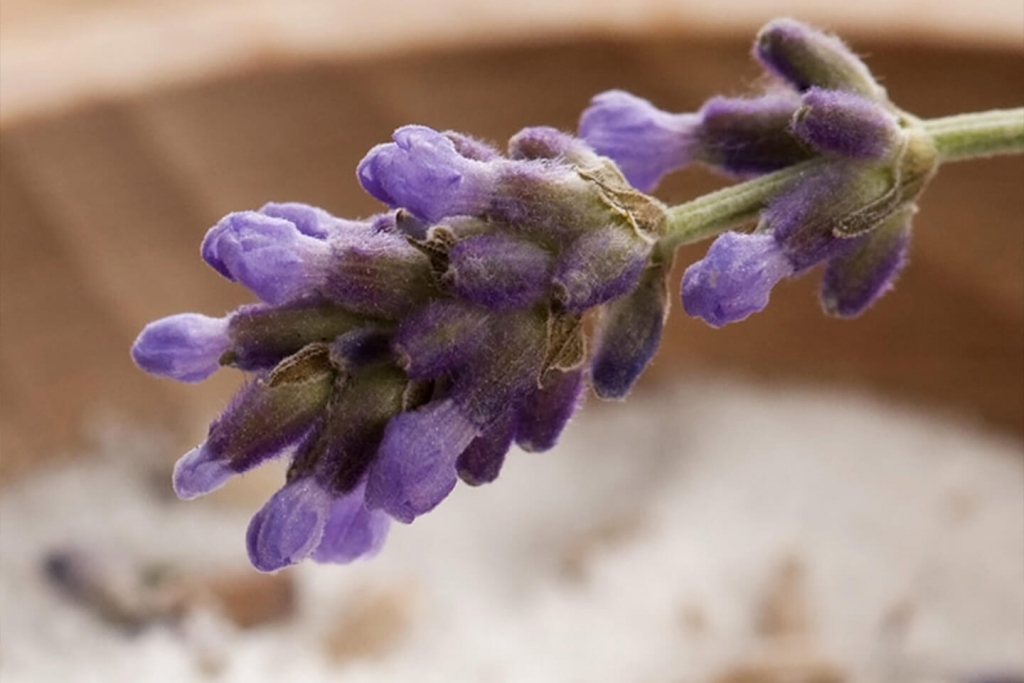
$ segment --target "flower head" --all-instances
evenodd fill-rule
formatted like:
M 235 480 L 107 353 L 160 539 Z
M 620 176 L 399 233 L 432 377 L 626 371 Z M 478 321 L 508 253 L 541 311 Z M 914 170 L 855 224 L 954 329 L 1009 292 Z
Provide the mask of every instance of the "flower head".
M 936 149 L 914 119 L 897 110 L 861 60 L 838 39 L 790 19 L 770 22 L 758 35 L 753 54 L 777 81 L 766 93 L 749 99 L 713 97 L 695 114 L 674 114 L 659 110 L 650 103 L 618 90 L 596 96 L 580 119 L 580 136 L 618 163 L 629 180 L 643 189 L 653 188 L 664 174 L 698 160 L 733 175 L 758 175 L 817 158 L 818 163 L 777 192 L 766 204 L 754 235 L 727 234 L 718 237 L 705 258 L 690 266 L 683 279 L 682 298 L 685 310 L 715 326 L 739 320 L 765 307 L 775 283 L 819 264 L 827 263 L 821 298 L 826 311 L 843 316 L 857 315 L 888 289 L 905 259 L 910 215 L 916 198 L 936 170 Z M 595 384 L 604 395 L 615 395 L 615 379 L 595 364 Z M 641 348 L 640 324 L 628 324 L 629 335 L 613 336 L 621 347 Z
M 608 325 L 598 377 L 616 376 L 616 397 L 626 392 L 656 348 L 665 302 L 647 293 L 664 291 L 665 270 L 653 248 L 665 225 L 665 207 L 631 188 L 616 168 L 578 139 L 548 128 L 526 129 L 512 139 L 508 157 L 474 138 L 413 125 L 396 131 L 393 142 L 374 147 L 358 167 L 359 182 L 393 211 L 352 222 L 300 204 L 269 204 L 258 210 L 231 214 L 213 227 L 203 243 L 202 256 L 217 272 L 250 288 L 262 301 L 218 319 L 187 313 L 150 324 L 132 351 L 143 370 L 193 382 L 226 365 L 256 373 L 212 426 L 205 442 L 181 458 L 174 472 L 174 488 L 183 499 L 202 495 L 272 457 L 287 457 L 291 462 L 284 485 L 253 518 L 246 541 L 253 566 L 269 572 L 307 558 L 327 562 L 347 562 L 379 550 L 391 519 L 408 523 L 439 505 L 460 479 L 475 486 L 495 480 L 513 442 L 528 450 L 550 449 L 579 404 L 588 373 L 583 315 L 608 308 L 608 320 L 624 319 L 622 301 L 641 302 L 641 336 L 625 352 L 611 353 L 608 342 L 629 332 L 621 322 Z

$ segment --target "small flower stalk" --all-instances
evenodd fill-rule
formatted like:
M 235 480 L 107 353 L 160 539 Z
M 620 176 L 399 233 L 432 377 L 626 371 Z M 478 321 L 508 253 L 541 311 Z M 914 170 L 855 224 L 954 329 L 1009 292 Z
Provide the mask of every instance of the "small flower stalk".
M 146 372 L 185 382 L 199 382 L 223 367 L 244 371 L 250 377 L 208 432 L 207 439 L 180 459 L 173 473 L 173 489 L 184 499 L 199 497 L 274 457 L 290 460 L 284 484 L 252 518 L 246 539 L 250 560 L 259 570 L 274 571 L 305 560 L 344 564 L 379 551 L 394 520 L 407 524 L 436 507 L 460 481 L 475 487 L 497 480 L 513 445 L 528 453 L 551 450 L 590 387 L 601 399 L 623 399 L 658 350 L 669 309 L 668 281 L 677 245 L 718 234 L 703 258 L 685 269 L 680 294 L 685 311 L 717 328 L 765 309 L 775 284 L 822 264 L 821 303 L 828 314 L 857 317 L 891 287 L 905 263 L 917 200 L 941 161 L 1024 149 L 1024 112 L 993 112 L 968 121 L 923 122 L 895 106 L 867 68 L 839 39 L 785 18 L 766 25 L 755 40 L 754 55 L 772 79 L 765 91 L 747 98 L 712 97 L 695 113 L 670 113 L 620 89 L 597 95 L 581 116 L 578 137 L 547 127 L 525 128 L 510 139 L 506 153 L 470 136 L 411 124 L 396 130 L 391 141 L 372 148 L 357 166 L 357 180 L 387 210 L 364 220 L 346 220 L 305 204 L 279 203 L 230 214 L 208 231 L 200 255 L 218 274 L 249 289 L 260 300 L 221 317 L 182 312 L 146 325 L 132 348 L 133 359 Z M 650 195 L 665 174 L 698 162 L 745 182 L 671 209 Z M 750 233 L 730 230 L 753 222 Z

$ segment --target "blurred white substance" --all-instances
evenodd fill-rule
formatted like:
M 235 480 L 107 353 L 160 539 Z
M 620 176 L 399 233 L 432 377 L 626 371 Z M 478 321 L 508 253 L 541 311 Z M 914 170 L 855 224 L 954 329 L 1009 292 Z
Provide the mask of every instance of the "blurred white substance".
M 758 607 L 783 564 L 794 558 L 802 570 L 808 626 L 801 648 L 847 672 L 849 681 L 944 681 L 976 671 L 1024 671 L 1024 461 L 1020 442 L 977 432 L 960 423 L 843 394 L 694 383 L 669 394 L 634 399 L 623 405 L 589 404 L 552 453 L 512 453 L 498 482 L 476 490 L 462 486 L 436 511 L 408 527 L 397 526 L 379 558 L 347 567 L 304 565 L 298 571 L 302 608 L 294 623 L 245 632 L 197 615 L 180 631 L 157 626 L 130 640 L 59 597 L 39 577 L 39 557 L 57 543 L 89 544 L 146 559 L 165 559 L 198 570 L 244 564 L 245 512 L 214 505 L 155 500 L 136 472 L 111 456 L 46 474 L 6 492 L 0 504 L 0 679 L 7 683 L 217 680 L 229 683 L 328 681 L 527 681 L 531 682 L 716 681 L 731 664 L 755 659 L 772 645 L 757 629 Z M 389 594 L 392 621 L 407 621 L 405 630 L 376 657 L 353 657 L 337 625 L 346 619 L 345 605 Z M 325 642 L 332 636 L 346 654 L 340 664 L 329 659 Z

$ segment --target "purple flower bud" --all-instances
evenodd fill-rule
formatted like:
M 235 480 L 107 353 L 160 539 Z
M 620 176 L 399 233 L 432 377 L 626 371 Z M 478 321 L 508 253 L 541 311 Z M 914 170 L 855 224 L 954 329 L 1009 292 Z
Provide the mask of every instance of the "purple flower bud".
M 443 132 L 443 135 L 451 141 L 460 155 L 468 159 L 485 162 L 501 158 L 500 152 L 491 145 L 487 143 L 468 135 L 455 131 L 448 130 Z
M 464 364 L 475 353 L 486 336 L 491 322 L 487 312 L 473 305 L 451 300 L 434 300 L 402 322 L 392 339 L 392 347 L 400 364 L 410 378 L 415 380 L 430 379 L 455 370 Z
M 515 411 L 509 410 L 482 433 L 474 439 L 459 456 L 456 462 L 456 468 L 459 478 L 471 486 L 476 486 L 492 482 L 498 476 L 512 442 L 515 429 Z
M 528 452 L 542 452 L 548 450 L 554 446 L 564 428 L 581 403 L 585 386 L 583 369 L 577 369 L 566 372 L 554 370 L 545 375 L 542 386 L 537 387 L 520 403 L 517 414 L 515 439 L 518 446 Z
M 854 159 L 872 159 L 881 160 L 891 156 L 899 144 L 901 133 L 898 119 L 881 104 L 856 94 L 840 91 L 811 88 L 804 94 L 802 106 L 793 118 L 792 129 L 795 134 L 822 152 L 833 153 Z
M 715 240 L 704 259 L 694 263 L 685 272 L 682 283 L 682 303 L 688 315 L 704 319 L 710 326 L 717 327 L 746 318 L 753 313 L 761 310 L 767 305 L 772 287 L 781 279 L 793 274 L 794 269 L 783 249 L 771 234 L 745 234 L 726 232 Z
M 552 127 L 541 126 L 524 128 L 510 139 L 508 146 L 510 159 L 520 160 L 555 159 L 560 158 L 571 163 L 590 165 L 598 162 L 598 158 L 593 149 L 581 139 Z
M 206 442 L 181 458 L 175 469 L 173 482 L 175 490 L 184 498 L 193 498 L 221 486 L 230 474 L 244 472 L 281 453 L 305 434 L 327 403 L 334 385 L 335 371 L 329 360 L 329 352 L 325 345 L 311 345 L 283 362 L 268 376 L 247 384 L 235 397 L 219 418 L 211 423 Z
M 532 242 L 495 232 L 470 237 L 459 242 L 449 250 L 449 268 L 445 276 L 459 298 L 497 310 L 521 308 L 531 305 L 546 295 L 551 281 L 552 254 Z
M 435 401 L 415 411 L 400 413 L 389 422 L 376 459 L 370 467 L 366 490 L 366 504 L 371 509 L 381 509 L 395 519 L 404 523 L 410 523 L 419 515 L 431 510 L 445 498 L 456 484 L 455 464 L 458 457 L 481 431 L 470 421 L 451 400 Z
M 215 318 L 193 313 L 184 313 L 171 316 L 149 323 L 142 331 L 131 349 L 133 359 L 137 366 L 149 373 L 185 382 L 199 382 L 211 375 L 220 367 L 220 359 L 230 346 L 228 333 L 229 323 L 227 318 Z
M 885 91 L 875 81 L 867 67 L 841 40 L 792 19 L 775 19 L 762 28 L 755 41 L 754 55 L 764 67 L 802 92 L 814 86 L 834 90 L 843 90 L 881 101 L 885 99 Z
M 336 498 L 331 505 L 320 543 L 310 556 L 314 561 L 322 563 L 345 564 L 362 557 L 366 558 L 371 557 L 379 551 L 386 539 L 390 525 L 390 518 L 383 511 L 367 509 L 364 502 L 365 492 L 365 483 L 348 493 Z
M 780 90 L 753 99 L 713 97 L 700 110 L 700 125 L 695 135 L 692 154 L 696 159 L 728 173 L 738 175 L 762 174 L 783 168 L 812 157 L 811 151 L 790 132 L 790 122 L 801 100 L 795 93 Z
M 859 315 L 883 294 L 891 288 L 898 274 L 905 263 L 910 234 L 910 216 L 914 210 L 908 209 L 895 215 L 865 236 L 852 240 L 851 248 L 829 260 L 822 282 L 821 297 L 822 306 L 827 313 L 843 317 L 853 317 Z
M 604 313 L 596 336 L 597 340 L 591 368 L 591 378 L 595 393 L 603 399 L 624 399 L 658 348 L 664 323 L 668 313 L 667 274 L 670 265 L 659 261 L 644 271 L 636 288 L 628 294 L 610 303 Z
M 330 251 L 324 240 L 302 234 L 291 221 L 248 211 L 229 214 L 207 233 L 203 243 L 202 254 L 209 264 L 230 279 L 239 281 L 265 301 L 272 304 L 282 303 L 300 298 L 314 289 L 326 267 Z
M 452 140 L 443 134 L 424 126 L 405 126 L 395 131 L 392 143 L 377 145 L 366 155 L 357 168 L 357 175 L 362 186 L 371 195 L 393 208 L 401 207 L 430 222 L 436 222 L 447 216 L 480 214 L 487 207 L 496 179 L 496 170 L 492 164 L 471 159 L 460 154 Z
M 320 543 L 334 502 L 330 492 L 309 477 L 290 482 L 277 492 L 270 499 L 253 517 L 248 528 L 246 541 L 250 560 L 256 569 L 266 572 L 272 572 L 307 558 Z
M 609 226 L 604 228 L 595 228 L 583 234 L 565 248 L 556 264 L 552 281 L 556 298 L 566 311 L 579 312 L 623 295 L 635 285 L 651 251 L 652 242 L 626 227 Z
M 665 174 L 691 163 L 700 117 L 693 114 L 673 114 L 660 110 L 648 101 L 620 90 L 612 90 L 595 96 L 580 118 L 579 135 L 598 153 L 614 160 L 630 183 L 639 190 L 646 192 L 653 190 Z

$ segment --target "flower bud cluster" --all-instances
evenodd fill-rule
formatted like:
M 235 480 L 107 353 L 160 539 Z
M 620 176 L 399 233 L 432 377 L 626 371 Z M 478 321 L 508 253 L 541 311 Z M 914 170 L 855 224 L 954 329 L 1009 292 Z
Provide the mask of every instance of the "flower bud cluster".
M 826 264 L 820 297 L 826 312 L 845 317 L 858 315 L 890 287 L 905 260 L 915 200 L 936 169 L 938 154 L 917 120 L 894 107 L 862 61 L 838 39 L 792 20 L 780 19 L 765 26 L 755 40 L 754 55 L 774 80 L 766 94 L 746 99 L 712 98 L 695 114 L 670 114 L 628 93 L 613 91 L 596 96 L 580 120 L 580 136 L 599 152 L 617 161 L 634 186 L 652 190 L 666 173 L 698 161 L 735 176 L 760 175 L 813 159 L 819 160 L 769 199 L 753 234 L 727 233 L 715 240 L 705 258 L 690 266 L 683 277 L 682 300 L 687 312 L 717 327 L 743 318 L 766 307 L 772 287 L 782 279 L 799 274 L 820 263 Z
M 666 226 L 666 208 L 630 187 L 616 167 L 577 139 L 549 128 L 525 129 L 511 140 L 507 156 L 467 136 L 411 125 L 395 131 L 394 141 L 371 149 L 356 171 L 363 187 L 391 211 L 354 222 L 302 204 L 268 204 L 259 210 L 229 214 L 208 232 L 200 253 L 219 274 L 248 288 L 262 300 L 218 319 L 190 312 L 148 324 L 132 348 L 136 363 L 151 373 L 187 382 L 199 381 L 226 365 L 254 374 L 210 429 L 206 440 L 179 460 L 172 483 L 181 498 L 200 496 L 273 457 L 291 458 L 286 483 L 252 519 L 246 541 L 254 566 L 270 572 L 306 558 L 345 563 L 379 550 L 392 519 L 407 523 L 438 505 L 460 478 L 473 486 L 495 480 L 512 443 L 529 452 L 550 449 L 579 403 L 588 381 L 602 398 L 624 397 L 657 348 L 667 306 L 665 280 L 670 259 L 656 246 Z M 594 349 L 587 351 L 586 328 L 595 329 Z

